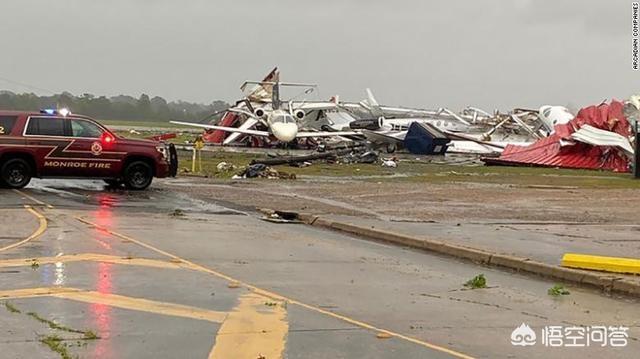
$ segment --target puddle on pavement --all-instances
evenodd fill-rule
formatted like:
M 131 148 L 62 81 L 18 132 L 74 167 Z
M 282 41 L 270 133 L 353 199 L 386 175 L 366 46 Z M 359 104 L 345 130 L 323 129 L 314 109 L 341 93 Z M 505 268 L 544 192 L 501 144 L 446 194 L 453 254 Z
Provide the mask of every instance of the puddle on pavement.
M 191 197 L 184 193 L 156 187 L 152 187 L 144 191 L 130 191 L 119 188 L 112 188 L 100 181 L 55 179 L 43 181 L 35 179 L 28 188 L 40 192 L 54 195 L 81 204 L 98 206 L 102 208 L 143 208 L 147 211 L 164 212 L 172 212 L 178 209 L 188 212 L 197 213 L 214 214 L 247 215 L 244 212 L 218 204 Z

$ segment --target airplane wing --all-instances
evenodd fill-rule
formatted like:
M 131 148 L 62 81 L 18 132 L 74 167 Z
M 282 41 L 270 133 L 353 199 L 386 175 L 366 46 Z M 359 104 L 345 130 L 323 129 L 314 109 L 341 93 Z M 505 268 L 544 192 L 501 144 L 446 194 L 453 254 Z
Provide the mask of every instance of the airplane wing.
M 340 108 L 353 109 L 357 110 L 361 110 L 364 108 L 358 103 L 342 102 L 337 105 Z
M 407 131 L 391 132 L 373 131 L 367 130 L 363 130 L 363 133 L 368 140 L 373 143 L 382 144 L 403 144 Z
M 240 130 L 246 130 L 250 129 L 254 126 L 259 122 L 258 120 L 252 117 L 248 117 L 242 125 L 237 128 Z M 230 135 L 224 140 L 223 145 L 227 145 L 237 140 L 243 133 L 239 132 L 235 132 Z
M 404 107 L 395 107 L 391 106 L 377 105 L 376 108 L 377 110 L 382 112 L 385 116 L 400 115 L 407 115 L 418 116 L 433 117 L 439 114 L 436 110 L 419 109 Z M 355 103 L 343 102 L 339 103 L 338 108 L 344 108 L 344 109 L 360 111 L 365 110 L 372 113 L 372 107 L 369 105 L 368 100 L 361 103 Z
M 170 123 L 188 126 L 204 128 L 207 129 L 220 130 L 228 132 L 238 133 L 250 135 L 267 137 L 271 135 L 269 132 L 265 131 L 252 130 L 248 129 L 244 129 L 229 127 L 212 125 L 195 123 L 191 123 L 178 121 L 170 121 Z
M 475 138 L 469 135 L 462 134 L 458 133 L 454 133 L 450 131 L 444 130 L 443 132 L 451 138 L 457 140 L 467 141 L 476 143 L 481 145 L 487 148 L 491 147 L 500 149 L 501 150 L 505 148 L 506 144 L 496 142 L 484 141 Z
M 362 135 L 362 133 L 353 131 L 336 131 L 334 132 L 330 131 L 308 132 L 302 131 L 297 133 L 296 137 L 299 138 L 316 137 L 320 137 L 343 136 L 358 136 Z
M 327 102 L 329 101 L 325 102 L 292 102 L 292 108 L 295 109 L 310 110 L 308 111 L 315 110 L 323 110 L 334 109 L 338 108 L 337 104 L 333 102 Z
M 405 115 L 426 116 L 438 116 L 438 111 L 433 110 L 419 109 L 404 107 L 394 107 L 390 106 L 378 105 L 377 108 L 382 111 L 387 115 L 394 115 L 401 114 Z M 340 108 L 355 110 L 364 110 L 371 111 L 371 107 L 368 103 L 363 101 L 363 103 L 357 103 L 343 102 L 339 103 L 337 107 Z M 362 105 L 366 105 L 366 107 Z
M 386 112 L 395 113 L 413 114 L 420 115 L 430 115 L 432 116 L 438 113 L 434 110 L 420 109 L 405 107 L 383 106 L 379 106 L 380 109 Z

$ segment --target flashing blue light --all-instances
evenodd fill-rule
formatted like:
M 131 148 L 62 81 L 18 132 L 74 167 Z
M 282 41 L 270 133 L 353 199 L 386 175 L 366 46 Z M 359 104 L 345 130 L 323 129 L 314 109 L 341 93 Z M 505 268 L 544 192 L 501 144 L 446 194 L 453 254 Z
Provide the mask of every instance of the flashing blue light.
M 59 109 L 44 109 L 40 110 L 40 113 L 48 115 L 60 115 L 64 117 L 68 116 L 67 115 L 71 114 L 71 111 L 69 109 L 65 108 L 61 108 Z

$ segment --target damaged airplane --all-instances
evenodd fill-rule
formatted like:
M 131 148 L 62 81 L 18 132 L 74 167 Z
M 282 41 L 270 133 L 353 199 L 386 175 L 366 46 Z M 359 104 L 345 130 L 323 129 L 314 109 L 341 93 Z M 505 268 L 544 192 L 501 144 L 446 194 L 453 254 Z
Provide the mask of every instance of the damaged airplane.
M 232 133 L 263 137 L 272 137 L 284 143 L 288 143 L 300 138 L 344 136 L 357 136 L 361 134 L 353 131 L 305 131 L 301 125 L 303 120 L 312 112 L 335 109 L 337 104 L 330 102 L 318 102 L 296 101 L 292 100 L 284 101 L 279 97 L 282 87 L 294 87 L 303 89 L 303 94 L 308 94 L 314 91 L 317 85 L 309 84 L 280 82 L 277 67 L 262 81 L 257 82 L 247 81 L 240 87 L 244 91 L 249 91 L 248 95 L 243 99 L 237 102 L 235 106 L 227 109 L 227 113 L 238 114 L 247 117 L 240 127 L 231 127 L 207 124 L 176 121 L 170 123 Z M 262 125 L 266 130 L 252 129 L 258 125 Z M 231 138 L 236 139 L 237 135 Z

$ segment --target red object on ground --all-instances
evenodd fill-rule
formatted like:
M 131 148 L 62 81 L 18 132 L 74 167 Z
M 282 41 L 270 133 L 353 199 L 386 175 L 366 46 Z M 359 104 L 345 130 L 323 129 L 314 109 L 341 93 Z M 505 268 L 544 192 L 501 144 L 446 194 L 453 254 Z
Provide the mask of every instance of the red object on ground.
M 156 141 L 163 141 L 177 137 L 177 134 L 175 133 L 164 133 L 162 134 L 150 137 L 149 139 Z
M 203 136 L 203 140 L 207 143 L 222 144 L 225 139 L 229 133 L 221 130 L 209 130 L 204 132 Z M 221 126 L 228 127 L 235 127 L 236 122 L 239 120 L 239 115 L 234 112 L 227 111 L 218 124 Z
M 555 126 L 555 134 L 539 140 L 529 146 L 507 145 L 499 158 L 483 158 L 484 163 L 492 165 L 506 165 L 556 167 L 587 169 L 601 169 L 619 172 L 629 172 L 629 162 L 627 157 L 616 148 L 607 146 L 595 146 L 571 140 L 570 135 L 586 124 L 605 130 L 615 132 L 626 137 L 630 137 L 630 124 L 623 114 L 623 104 L 618 101 L 612 100 L 610 105 L 602 104 L 581 109 L 573 120 L 566 124 Z M 571 142 L 562 144 L 562 140 Z

